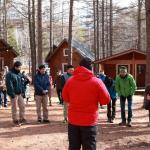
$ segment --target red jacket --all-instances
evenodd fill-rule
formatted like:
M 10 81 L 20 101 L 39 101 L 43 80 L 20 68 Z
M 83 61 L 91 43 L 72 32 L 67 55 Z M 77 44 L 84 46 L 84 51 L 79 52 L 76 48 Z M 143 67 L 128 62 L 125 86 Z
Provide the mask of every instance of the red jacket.
M 74 75 L 67 81 L 64 87 L 62 95 L 65 102 L 69 103 L 68 110 L 68 120 L 70 124 L 82 126 L 89 126 L 96 125 L 98 120 L 98 103 L 104 105 L 108 104 L 110 100 L 110 96 L 105 86 L 102 81 L 95 77 L 93 73 L 87 69 L 83 67 L 77 67 L 75 71 L 74 70 Z

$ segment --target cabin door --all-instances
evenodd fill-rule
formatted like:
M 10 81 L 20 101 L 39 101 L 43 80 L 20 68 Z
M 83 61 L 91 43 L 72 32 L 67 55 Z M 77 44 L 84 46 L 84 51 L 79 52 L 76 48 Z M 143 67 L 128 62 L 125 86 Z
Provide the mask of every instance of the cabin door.
M 137 87 L 145 87 L 146 75 L 146 65 L 144 64 L 137 64 L 136 67 L 136 77 Z

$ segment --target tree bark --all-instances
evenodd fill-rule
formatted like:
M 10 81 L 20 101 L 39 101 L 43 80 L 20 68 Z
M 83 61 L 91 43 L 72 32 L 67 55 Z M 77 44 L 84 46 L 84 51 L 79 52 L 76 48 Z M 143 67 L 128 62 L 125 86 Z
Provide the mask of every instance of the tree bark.
M 3 9 L 4 7 L 3 14 L 3 37 L 5 40 L 6 42 L 7 40 L 7 4 L 6 0 L 4 0 L 3 3 Z
M 42 1 L 40 0 L 36 1 L 38 2 L 37 5 L 38 3 L 37 16 L 37 29 L 38 37 L 37 41 L 38 49 L 38 65 L 43 63 L 42 47 Z
M 29 29 L 30 45 L 31 53 L 32 69 L 32 79 L 33 79 L 36 73 L 36 50 L 35 35 L 35 7 L 34 0 L 32 0 L 32 2 L 31 4 L 31 0 L 28 0 L 28 15 Z M 32 6 L 32 10 L 31 12 L 31 8 Z
M 69 49 L 68 56 L 68 64 L 72 64 L 72 30 L 73 16 L 73 8 L 74 0 L 70 0 L 70 5 L 69 18 L 69 30 L 68 43 L 68 51 Z
M 96 35 L 97 33 L 96 39 L 97 37 L 97 43 L 96 41 L 97 45 L 97 59 L 101 58 L 99 57 L 100 49 L 100 45 L 99 47 L 100 41 L 100 40 L 99 36 L 100 38 L 99 33 L 99 0 L 95 1 L 97 2 L 96 5 L 96 11 L 97 25 L 97 29 L 96 33 L 97 31 Z
M 105 57 L 105 27 L 104 29 L 105 21 L 105 14 L 104 11 L 105 13 L 104 9 L 105 5 L 104 4 L 104 0 L 102 0 L 102 55 L 104 59 Z
M 2 2 L 1 0 L 0 1 L 0 38 L 2 38 L 2 28 L 1 24 L 2 20 L 1 21 L 2 13 L 1 8 L 2 4 L 1 6 Z
M 50 51 L 51 53 L 53 49 L 52 40 L 52 20 L 53 16 L 52 18 L 52 12 L 53 2 L 54 1 L 50 0 Z
M 109 43 L 110 47 L 110 56 L 112 56 L 113 52 L 112 53 L 113 45 L 113 11 L 112 13 L 113 4 L 112 0 L 110 0 L 110 28 L 109 26 L 110 30 L 109 33 L 110 45 Z
M 146 15 L 146 27 L 147 41 L 147 47 L 146 56 L 147 58 L 146 59 L 147 63 L 146 66 L 146 85 L 150 84 L 150 4 L 149 0 L 145 0 Z
M 137 24 L 138 38 L 137 49 L 140 50 L 141 50 L 141 12 L 142 4 L 142 0 L 138 0 L 138 13 Z

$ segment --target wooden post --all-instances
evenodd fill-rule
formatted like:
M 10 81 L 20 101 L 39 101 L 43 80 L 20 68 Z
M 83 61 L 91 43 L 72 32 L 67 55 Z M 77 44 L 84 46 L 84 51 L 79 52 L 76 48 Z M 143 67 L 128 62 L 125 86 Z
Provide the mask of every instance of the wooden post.
M 132 74 L 134 78 L 135 79 L 136 79 L 135 68 L 135 53 L 133 51 L 133 55 L 132 58 L 133 56 L 132 61 L 133 59 L 132 64 L 132 70 L 133 68 L 132 73 L 134 74 Z

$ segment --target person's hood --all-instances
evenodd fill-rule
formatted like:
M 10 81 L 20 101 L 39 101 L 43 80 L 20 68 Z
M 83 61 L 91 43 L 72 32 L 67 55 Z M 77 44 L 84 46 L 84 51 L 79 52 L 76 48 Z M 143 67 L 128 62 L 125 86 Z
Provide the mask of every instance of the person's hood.
M 89 70 L 84 67 L 80 66 L 76 68 L 73 74 L 73 77 L 77 80 L 88 80 L 92 78 L 93 76 L 94 78 L 94 73 L 93 75 L 92 71 Z

